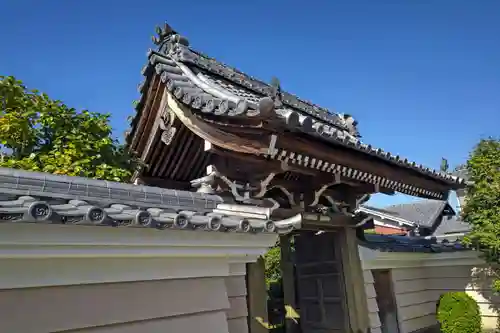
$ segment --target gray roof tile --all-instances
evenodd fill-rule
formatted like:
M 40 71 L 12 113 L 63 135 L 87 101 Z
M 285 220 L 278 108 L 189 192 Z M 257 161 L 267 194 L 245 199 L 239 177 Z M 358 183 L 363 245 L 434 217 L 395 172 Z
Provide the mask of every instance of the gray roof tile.
M 470 231 L 472 227 L 467 223 L 460 219 L 462 218 L 455 216 L 448 218 L 444 216 L 440 224 L 436 229 L 433 234 L 435 236 L 443 236 L 451 234 L 460 233 L 464 234 Z
M 384 208 L 380 208 L 366 205 L 362 205 L 361 207 L 371 210 L 375 212 L 379 212 L 379 213 L 393 216 L 397 216 L 396 215 L 395 213 Z M 410 220 L 409 222 L 411 222 Z
M 470 231 L 471 225 L 461 220 L 460 216 L 456 216 L 452 208 L 446 201 L 428 200 L 418 201 L 418 202 L 388 206 L 382 209 L 368 206 L 363 206 L 369 209 L 378 212 L 407 220 L 411 222 L 415 223 L 421 227 L 431 228 L 434 227 L 436 228 L 432 234 L 432 236 L 441 237 L 453 234 L 464 234 Z M 447 215 L 442 217 L 441 220 L 435 220 L 445 208 L 449 210 Z
M 447 201 L 435 200 L 421 200 L 414 202 L 405 204 L 401 204 L 384 207 L 384 211 L 391 213 L 393 215 L 415 223 L 421 226 L 430 228 L 434 226 L 437 218 L 445 208 L 450 212 L 448 214 L 454 215 L 455 213 Z
M 365 240 L 360 240 L 360 245 L 364 247 L 385 252 L 402 252 L 425 253 L 434 253 L 451 252 L 469 250 L 466 246 L 462 245 L 461 240 L 457 239 L 453 241 L 449 241 L 445 239 L 439 241 L 435 238 L 411 237 L 406 236 L 384 235 L 364 235 Z
M 254 232 L 287 232 L 299 226 L 295 218 L 282 221 L 271 221 L 268 216 L 263 214 L 261 218 L 244 217 L 245 206 L 233 205 L 239 212 L 233 212 L 224 205 L 224 200 L 219 196 L 200 193 L 112 182 L 79 177 L 61 176 L 44 173 L 30 172 L 4 168 L 0 168 L 0 222 L 56 223 L 64 224 L 104 225 L 116 227 L 137 227 L 163 229 L 175 228 L 193 230 Z

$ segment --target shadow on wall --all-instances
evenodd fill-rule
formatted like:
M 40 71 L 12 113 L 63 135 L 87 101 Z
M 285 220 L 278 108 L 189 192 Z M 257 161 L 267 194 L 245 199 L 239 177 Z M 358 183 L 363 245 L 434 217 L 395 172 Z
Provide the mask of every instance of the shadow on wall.
M 469 278 L 459 285 L 451 286 L 453 283 L 451 279 L 442 278 L 443 288 L 441 296 L 445 293 L 451 291 L 464 291 L 476 301 L 480 309 L 482 318 L 483 332 L 500 332 L 500 295 L 496 294 L 492 289 L 492 283 L 497 275 L 493 269 L 484 265 L 483 267 L 474 267 L 469 270 L 470 278 Z M 436 304 L 437 306 L 439 303 L 439 299 Z
M 485 332 L 500 332 L 500 323 L 499 319 L 500 315 L 500 295 L 496 294 L 492 289 L 492 283 L 497 275 L 494 269 L 487 267 L 478 267 L 471 270 L 471 284 L 468 289 L 468 294 L 472 296 L 477 302 L 481 310 L 483 321 L 483 327 L 489 330 Z
M 436 306 L 439 296 L 447 292 L 464 291 L 474 299 L 480 308 L 483 325 L 485 332 L 500 332 L 497 320 L 500 315 L 500 295 L 495 294 L 491 288 L 494 275 L 493 271 L 482 265 L 476 268 L 470 264 L 458 262 L 454 265 L 448 265 L 428 267 L 396 268 L 391 269 L 393 289 L 397 304 L 398 321 L 401 333 L 418 332 L 432 332 L 432 327 L 436 327 Z M 377 301 L 377 307 L 370 307 L 372 327 L 377 328 L 385 323 L 380 318 L 380 306 Z M 367 292 L 369 304 L 374 304 L 375 296 L 381 292 L 380 287 L 376 291 L 374 278 L 372 282 L 367 282 Z M 391 332 L 389 327 L 381 327 L 382 332 Z M 375 315 L 375 308 L 378 313 Z

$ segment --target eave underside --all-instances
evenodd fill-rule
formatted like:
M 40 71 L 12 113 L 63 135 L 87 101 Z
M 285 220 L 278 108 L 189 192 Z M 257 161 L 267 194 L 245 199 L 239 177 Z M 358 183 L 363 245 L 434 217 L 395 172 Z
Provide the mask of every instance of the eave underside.
M 315 179 L 334 185 L 340 183 L 373 186 L 367 193 L 383 192 L 388 193 L 394 191 L 425 198 L 444 199 L 451 185 L 421 175 L 405 168 L 397 168 L 371 156 L 340 146 L 327 145 L 304 134 L 283 128 L 279 133 L 265 121 L 245 122 L 237 118 L 232 121 L 218 119 L 212 115 L 204 116 L 182 105 L 161 81 L 153 78 L 152 83 L 157 85 L 156 89 L 151 89 L 149 93 L 155 95 L 146 104 L 138 123 L 139 127 L 134 131 L 131 148 L 140 153 L 143 161 L 147 166 L 140 175 L 146 179 L 156 179 L 156 186 L 172 186 L 189 189 L 189 182 L 204 175 L 207 166 L 214 162 L 214 156 L 225 159 L 225 167 L 235 169 L 248 180 L 259 171 L 278 173 L 275 182 L 288 182 L 290 187 L 295 182 L 310 182 Z

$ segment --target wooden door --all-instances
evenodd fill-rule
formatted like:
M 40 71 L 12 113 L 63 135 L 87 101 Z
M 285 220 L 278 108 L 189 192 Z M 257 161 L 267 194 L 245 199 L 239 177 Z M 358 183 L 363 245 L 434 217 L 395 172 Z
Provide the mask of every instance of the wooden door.
M 300 314 L 300 322 L 302 333 L 321 333 L 350 332 L 347 315 L 347 308 L 345 298 L 345 287 L 342 272 L 341 256 L 336 245 L 336 233 L 326 233 L 300 232 L 295 238 L 295 258 L 297 297 Z

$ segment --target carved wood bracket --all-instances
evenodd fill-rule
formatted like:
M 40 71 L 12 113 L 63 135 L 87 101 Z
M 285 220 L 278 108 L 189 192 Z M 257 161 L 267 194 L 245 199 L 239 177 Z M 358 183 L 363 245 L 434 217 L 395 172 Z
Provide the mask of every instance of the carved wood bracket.
M 230 179 L 226 176 L 222 174 L 213 165 L 208 167 L 209 171 L 206 176 L 191 181 L 191 186 L 203 192 L 213 192 L 211 193 L 226 191 L 231 193 L 235 201 L 243 203 L 267 207 L 274 210 L 280 207 L 277 201 L 271 198 L 263 198 L 267 191 L 269 185 L 276 174 L 274 173 L 269 173 L 264 179 L 259 182 L 253 183 L 240 183 Z

